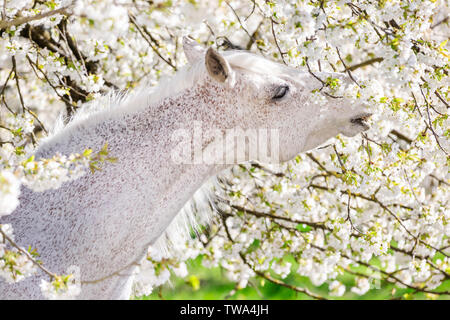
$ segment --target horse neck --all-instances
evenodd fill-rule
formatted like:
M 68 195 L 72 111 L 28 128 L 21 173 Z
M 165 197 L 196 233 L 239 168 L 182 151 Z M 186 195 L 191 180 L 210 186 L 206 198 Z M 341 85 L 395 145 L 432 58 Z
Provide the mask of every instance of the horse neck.
M 179 142 L 173 139 L 172 133 L 178 129 L 183 129 L 190 133 L 194 130 L 195 120 L 199 120 L 207 126 L 211 126 L 214 119 L 208 111 L 212 107 L 210 98 L 199 95 L 198 88 L 191 88 L 179 94 L 175 97 L 163 99 L 158 105 L 124 116 L 119 127 L 127 128 L 125 137 L 117 137 L 116 129 L 108 134 L 111 156 L 118 158 L 118 163 L 109 166 L 104 177 L 112 187 L 117 183 L 122 183 L 120 190 L 137 194 L 127 200 L 126 208 L 123 207 L 123 200 L 119 191 L 110 193 L 110 201 L 117 203 L 110 206 L 122 208 L 120 213 L 110 219 L 101 219 L 103 223 L 111 224 L 102 227 L 113 235 L 116 229 L 115 224 L 127 221 L 128 225 L 123 227 L 127 232 L 122 237 L 127 240 L 127 246 L 135 247 L 120 251 L 131 256 L 121 261 L 137 261 L 150 244 L 154 243 L 167 227 L 184 205 L 209 177 L 217 173 L 222 167 L 215 165 L 176 163 L 172 160 L 172 152 Z M 115 177 L 116 170 L 121 170 L 119 182 Z M 207 144 L 206 140 L 201 142 L 203 147 Z
M 94 217 L 95 222 L 101 223 L 104 238 L 112 237 L 117 238 L 117 225 L 122 224 L 119 240 L 105 243 L 105 252 L 118 252 L 122 255 L 115 264 L 120 267 L 128 263 L 138 261 L 148 248 L 164 231 L 183 206 L 206 180 L 224 167 L 212 164 L 208 165 L 203 163 L 189 164 L 184 163 L 178 164 L 172 160 L 172 152 L 180 141 L 173 140 L 172 133 L 178 129 L 183 129 L 192 134 L 199 121 L 205 128 L 224 128 L 228 125 L 224 119 L 217 119 L 217 113 L 211 112 L 219 105 L 225 105 L 230 100 L 226 97 L 208 95 L 208 89 L 202 83 L 178 94 L 177 96 L 164 99 L 154 106 L 130 113 L 116 119 L 111 119 L 100 124 L 101 129 L 86 128 L 83 132 L 89 132 L 89 141 L 93 141 L 92 135 L 105 137 L 102 139 L 96 138 L 95 147 L 99 148 L 108 141 L 111 156 L 118 158 L 118 163 L 106 166 L 102 171 L 94 173 L 93 180 L 99 181 L 97 185 L 107 185 L 109 189 L 100 191 L 108 194 L 109 209 L 119 208 L 113 213 Z M 206 137 L 200 137 L 201 149 L 205 148 L 208 142 Z M 83 141 L 82 137 L 74 140 Z

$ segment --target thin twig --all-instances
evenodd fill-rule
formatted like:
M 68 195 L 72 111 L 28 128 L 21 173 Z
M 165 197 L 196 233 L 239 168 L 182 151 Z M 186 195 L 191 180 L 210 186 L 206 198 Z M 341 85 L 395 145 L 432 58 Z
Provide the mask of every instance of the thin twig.
M 15 248 L 20 252 L 26 256 L 30 261 L 45 273 L 52 279 L 53 279 L 57 276 L 44 267 L 33 258 L 30 253 L 19 246 L 9 237 L 6 234 L 1 228 L 1 224 L 0 226 L 0 233 L 5 240 L 7 241 Z
M 361 88 L 361 87 L 357 81 L 354 78 L 352 74 L 350 69 L 347 66 L 342 58 L 338 47 L 336 47 L 337 53 L 339 58 L 343 65 L 345 69 L 345 73 L 346 71 L 352 81 L 359 87 Z

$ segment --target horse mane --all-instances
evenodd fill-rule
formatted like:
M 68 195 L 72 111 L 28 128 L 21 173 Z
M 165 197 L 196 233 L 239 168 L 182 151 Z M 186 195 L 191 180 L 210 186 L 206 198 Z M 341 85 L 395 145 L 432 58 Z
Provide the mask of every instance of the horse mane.
M 163 99 L 175 96 L 205 78 L 206 74 L 206 69 L 204 65 L 204 60 L 201 59 L 193 64 L 186 65 L 179 69 L 174 75 L 162 76 L 157 86 L 153 86 L 146 80 L 135 89 L 131 91 L 122 90 L 112 91 L 89 102 L 83 104 L 83 107 L 77 110 L 70 118 L 64 117 L 63 114 L 59 117 L 49 135 L 40 141 L 48 141 L 55 138 L 60 135 L 67 129 L 80 124 L 87 125 L 113 118 L 119 119 L 123 115 L 136 112 L 148 107 L 156 107 Z M 264 74 L 288 75 L 292 71 L 284 65 L 268 60 L 258 55 L 242 50 L 229 50 L 222 53 L 232 67 L 255 73 Z
M 213 218 L 217 212 L 215 204 L 215 190 L 220 187 L 216 177 L 212 177 L 199 188 L 190 199 L 178 213 L 160 237 L 155 242 L 151 247 L 165 255 L 167 255 L 171 253 L 172 248 L 175 248 L 175 244 L 181 244 L 202 233 L 202 227 L 206 225 L 210 225 Z
M 62 113 L 58 118 L 49 135 L 41 140 L 41 145 L 50 141 L 64 138 L 64 134 L 68 129 L 76 127 L 80 125 L 87 126 L 96 124 L 109 119 L 119 119 L 125 115 L 138 112 L 146 108 L 156 108 L 160 101 L 166 98 L 175 96 L 196 83 L 206 75 L 200 63 L 194 63 L 196 64 L 184 66 L 173 75 L 161 77 L 157 86 L 153 86 L 147 81 L 145 81 L 133 90 L 113 90 L 106 94 L 86 103 L 74 113 L 71 117 L 67 117 Z

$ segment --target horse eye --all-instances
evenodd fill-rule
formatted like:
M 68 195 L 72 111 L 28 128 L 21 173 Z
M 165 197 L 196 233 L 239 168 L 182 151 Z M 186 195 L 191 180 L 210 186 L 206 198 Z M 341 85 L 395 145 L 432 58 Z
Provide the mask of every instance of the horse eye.
M 289 90 L 289 86 L 285 85 L 277 88 L 277 90 L 275 94 L 272 98 L 274 100 L 278 100 L 282 98 L 287 94 Z

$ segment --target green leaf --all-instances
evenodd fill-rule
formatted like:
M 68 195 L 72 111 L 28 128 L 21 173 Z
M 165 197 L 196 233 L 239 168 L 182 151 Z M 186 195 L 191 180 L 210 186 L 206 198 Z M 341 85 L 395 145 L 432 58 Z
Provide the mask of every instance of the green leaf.
M 312 230 L 313 229 L 309 226 L 305 224 L 298 224 L 296 227 L 297 230 L 301 232 L 308 232 Z
M 254 239 L 254 240 L 250 246 L 249 246 L 247 250 L 247 254 L 252 252 L 259 248 L 261 244 L 261 241 L 258 239 Z
M 192 275 L 188 278 L 187 282 L 192 288 L 195 292 L 196 291 L 200 289 L 200 281 L 198 277 L 194 275 Z

